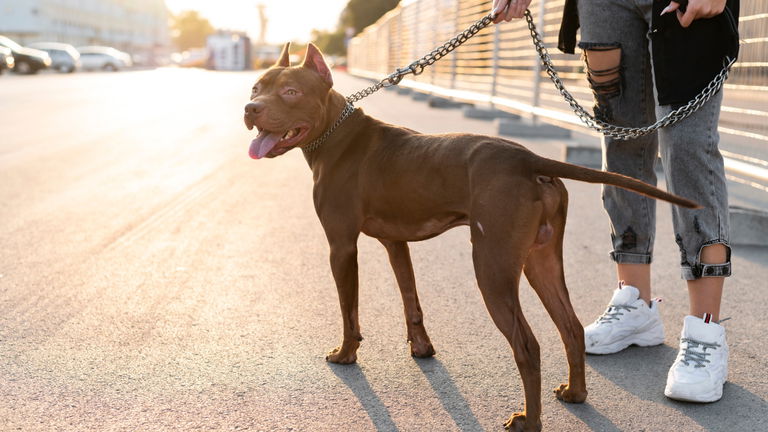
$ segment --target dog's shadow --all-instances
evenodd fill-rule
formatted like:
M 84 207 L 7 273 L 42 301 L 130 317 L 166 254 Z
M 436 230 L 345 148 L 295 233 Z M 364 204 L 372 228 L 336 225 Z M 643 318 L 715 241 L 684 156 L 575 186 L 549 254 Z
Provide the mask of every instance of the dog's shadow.
M 461 431 L 481 431 L 483 429 L 475 415 L 471 410 L 467 401 L 456 386 L 450 374 L 439 359 L 433 357 L 424 359 L 414 359 L 431 386 L 438 397 L 446 412 L 450 415 L 454 422 Z
M 413 358 L 437 396 L 445 411 L 449 414 L 460 431 L 479 431 L 483 429 L 475 415 L 471 410 L 467 401 L 456 386 L 451 376 L 440 360 L 433 357 L 425 359 Z M 371 387 L 361 368 L 357 364 L 341 366 L 328 363 L 333 372 L 356 396 L 374 425 L 377 431 L 397 431 L 398 429 L 391 417 L 386 407 Z
M 597 373 L 617 386 L 638 398 L 677 411 L 680 415 L 688 417 L 707 431 L 755 430 L 756 425 L 768 420 L 768 402 L 740 385 L 728 382 L 725 384 L 722 400 L 713 404 L 703 404 L 680 402 L 666 398 L 663 393 L 669 368 L 676 356 L 677 350 L 667 345 L 646 348 L 632 347 L 619 353 L 608 356 L 587 356 L 587 364 Z M 593 430 L 618 430 L 610 421 L 586 404 L 584 406 L 574 405 L 566 405 L 567 409 L 582 420 Z
M 398 429 L 391 417 L 389 412 L 371 386 L 362 370 L 358 364 L 342 365 L 327 363 L 332 372 L 352 391 L 357 398 L 374 425 L 377 431 L 397 431 Z

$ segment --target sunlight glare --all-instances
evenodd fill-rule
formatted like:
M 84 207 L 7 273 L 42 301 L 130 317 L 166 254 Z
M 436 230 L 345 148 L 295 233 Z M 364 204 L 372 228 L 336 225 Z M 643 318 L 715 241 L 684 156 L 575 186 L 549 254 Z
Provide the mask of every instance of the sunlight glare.
M 165 0 L 169 10 L 174 14 L 187 10 L 195 10 L 210 21 L 214 27 L 220 29 L 246 31 L 254 40 L 258 37 L 260 30 L 260 20 L 257 6 L 263 3 L 268 19 L 266 41 L 272 44 L 281 44 L 287 41 L 310 41 L 312 29 L 325 30 L 332 30 L 336 28 L 340 14 L 349 0 L 296 0 L 292 1 L 278 0 L 220 0 L 215 2 L 208 0 Z

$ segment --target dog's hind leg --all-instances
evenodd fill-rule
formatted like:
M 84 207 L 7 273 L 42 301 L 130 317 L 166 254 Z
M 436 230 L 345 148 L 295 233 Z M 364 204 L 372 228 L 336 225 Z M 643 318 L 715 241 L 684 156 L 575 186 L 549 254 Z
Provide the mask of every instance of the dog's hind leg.
M 580 403 L 586 399 L 584 330 L 575 313 L 571 304 L 564 277 L 562 252 L 567 206 L 567 195 L 560 195 L 566 197 L 555 213 L 548 222 L 553 228 L 554 234 L 548 241 L 532 250 L 527 258 L 524 269 L 525 274 L 532 287 L 536 292 L 557 328 L 565 347 L 569 368 L 568 382 L 555 389 L 556 397 L 567 402 Z
M 431 342 L 426 332 L 423 322 L 423 316 L 418 297 L 415 284 L 415 278 L 407 242 L 378 239 L 386 248 L 401 293 L 407 329 L 407 335 L 412 356 L 421 358 L 434 356 L 435 352 Z
M 520 276 L 527 251 L 527 246 L 533 243 L 535 235 L 535 222 L 528 227 L 518 227 L 514 230 L 510 230 L 506 227 L 501 230 L 493 229 L 503 223 L 508 224 L 509 218 L 496 215 L 481 229 L 476 222 L 471 224 L 473 248 L 473 258 L 478 284 L 487 308 L 493 321 L 510 343 L 523 383 L 525 394 L 525 404 L 523 412 L 513 414 L 505 423 L 506 428 L 515 431 L 541 431 L 541 387 L 540 348 L 522 312 L 518 296 Z

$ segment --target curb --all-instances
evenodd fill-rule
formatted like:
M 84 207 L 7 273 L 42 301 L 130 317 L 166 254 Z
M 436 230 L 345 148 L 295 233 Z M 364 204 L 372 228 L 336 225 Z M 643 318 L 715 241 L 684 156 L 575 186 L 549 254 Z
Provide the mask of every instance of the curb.
M 464 117 L 473 119 L 488 120 L 503 119 L 520 120 L 522 116 L 493 108 L 481 108 L 469 106 L 464 106 L 463 111 Z
M 602 151 L 599 147 L 576 144 L 569 144 L 563 147 L 562 158 L 563 161 L 577 165 L 598 169 L 602 168 Z
M 730 223 L 730 243 L 736 245 L 761 246 L 768 247 L 768 212 L 735 206 L 729 207 Z
M 428 103 L 429 107 L 436 108 L 450 109 L 453 108 L 461 108 L 466 106 L 470 106 L 472 105 L 467 103 L 461 102 L 457 102 L 453 100 L 441 97 L 432 96 L 428 98 Z
M 570 138 L 572 134 L 570 130 L 544 123 L 538 124 L 533 124 L 527 120 L 520 120 L 500 119 L 498 125 L 498 134 L 507 136 L 533 138 L 550 138 L 557 139 Z

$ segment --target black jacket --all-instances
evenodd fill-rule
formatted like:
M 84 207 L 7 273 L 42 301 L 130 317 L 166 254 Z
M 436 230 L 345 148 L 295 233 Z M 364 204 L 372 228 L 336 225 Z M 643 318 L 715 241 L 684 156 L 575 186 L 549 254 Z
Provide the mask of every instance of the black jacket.
M 660 105 L 683 105 L 695 97 L 723 68 L 725 63 L 737 57 L 739 48 L 738 24 L 739 8 L 739 0 L 727 0 L 725 11 L 716 17 L 696 20 L 687 28 L 681 27 L 674 12 L 660 16 L 661 11 L 668 5 L 670 0 L 654 0 L 651 27 L 651 47 L 656 85 Z M 576 33 L 579 27 L 577 0 L 566 0 L 559 36 L 558 47 L 563 52 L 573 54 L 576 43 Z

